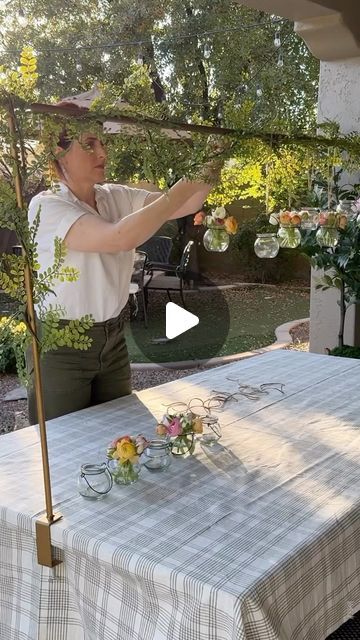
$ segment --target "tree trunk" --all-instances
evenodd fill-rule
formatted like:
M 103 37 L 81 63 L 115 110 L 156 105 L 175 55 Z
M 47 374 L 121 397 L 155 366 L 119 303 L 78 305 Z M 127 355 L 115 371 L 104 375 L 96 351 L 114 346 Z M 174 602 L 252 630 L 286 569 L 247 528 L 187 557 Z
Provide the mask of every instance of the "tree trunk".
M 154 50 L 152 42 L 150 42 L 146 45 L 145 54 L 143 57 L 144 62 L 149 68 L 149 72 L 152 84 L 152 88 L 155 96 L 155 101 L 159 103 L 164 102 L 166 98 L 165 92 L 156 66 L 154 54 Z
M 211 109 L 209 99 L 209 88 L 207 76 L 205 66 L 201 57 L 198 62 L 198 67 L 201 78 L 202 84 L 202 106 L 201 110 L 202 116 L 204 120 L 209 120 L 211 115 Z M 188 18 L 191 19 L 193 16 L 193 8 L 189 5 L 185 5 L 185 11 Z

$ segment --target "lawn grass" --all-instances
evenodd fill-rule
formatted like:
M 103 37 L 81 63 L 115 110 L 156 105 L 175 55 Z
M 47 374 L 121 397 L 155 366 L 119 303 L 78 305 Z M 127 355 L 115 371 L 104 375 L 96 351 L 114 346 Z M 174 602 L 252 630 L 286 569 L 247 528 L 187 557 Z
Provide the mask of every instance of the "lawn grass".
M 207 358 L 232 354 L 266 346 L 275 340 L 275 328 L 285 322 L 309 316 L 310 294 L 308 290 L 284 287 L 264 287 L 242 288 L 225 290 L 221 292 L 207 291 L 186 293 L 186 300 L 189 311 L 200 317 L 199 325 L 166 344 L 153 344 L 151 340 L 165 336 L 165 309 L 167 301 L 166 294 L 151 292 L 149 307 L 149 326 L 146 330 L 140 318 L 126 324 L 126 336 L 131 362 L 167 362 Z M 179 297 L 175 294 L 171 297 L 175 303 L 181 305 Z

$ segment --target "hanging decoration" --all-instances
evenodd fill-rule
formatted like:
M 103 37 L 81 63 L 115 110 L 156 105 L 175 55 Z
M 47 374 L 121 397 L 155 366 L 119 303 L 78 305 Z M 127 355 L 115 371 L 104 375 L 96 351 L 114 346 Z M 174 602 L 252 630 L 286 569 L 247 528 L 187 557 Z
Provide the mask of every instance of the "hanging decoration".
M 224 252 L 228 249 L 230 242 L 230 235 L 233 235 L 237 232 L 238 226 L 237 220 L 233 216 L 229 216 L 225 208 L 221 206 L 215 209 L 208 215 L 203 211 L 197 213 L 194 218 L 194 226 L 205 226 L 207 229 L 203 237 L 203 244 L 206 250 L 210 252 Z

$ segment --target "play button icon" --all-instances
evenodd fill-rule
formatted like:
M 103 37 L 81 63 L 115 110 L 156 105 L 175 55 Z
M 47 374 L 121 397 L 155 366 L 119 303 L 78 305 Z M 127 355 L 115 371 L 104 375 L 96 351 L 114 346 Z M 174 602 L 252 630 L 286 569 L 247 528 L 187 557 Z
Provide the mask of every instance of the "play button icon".
M 173 302 L 168 302 L 166 305 L 166 336 L 168 339 L 172 339 L 182 334 L 199 324 L 199 318 L 194 314 L 189 312 Z

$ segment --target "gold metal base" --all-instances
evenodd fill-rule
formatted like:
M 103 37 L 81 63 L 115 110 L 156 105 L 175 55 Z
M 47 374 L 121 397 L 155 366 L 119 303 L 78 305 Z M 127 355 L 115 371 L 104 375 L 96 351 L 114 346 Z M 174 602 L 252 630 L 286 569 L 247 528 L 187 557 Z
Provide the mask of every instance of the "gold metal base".
M 51 544 L 51 533 L 50 531 L 51 525 L 63 518 L 61 513 L 54 513 L 52 522 L 49 522 L 47 517 L 45 514 L 38 519 L 35 524 L 36 536 L 37 554 L 38 564 L 49 567 L 55 567 L 63 561 L 53 558 L 53 550 Z

